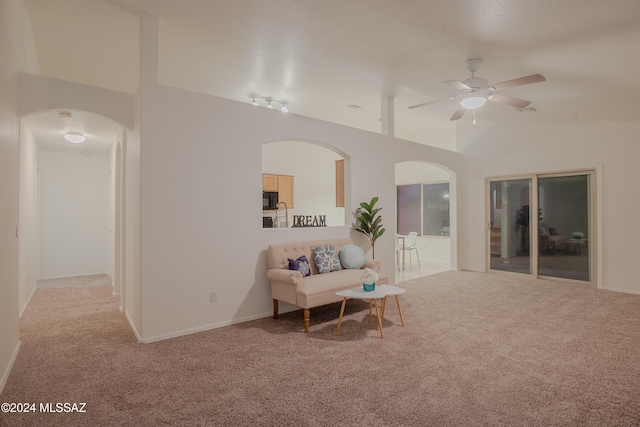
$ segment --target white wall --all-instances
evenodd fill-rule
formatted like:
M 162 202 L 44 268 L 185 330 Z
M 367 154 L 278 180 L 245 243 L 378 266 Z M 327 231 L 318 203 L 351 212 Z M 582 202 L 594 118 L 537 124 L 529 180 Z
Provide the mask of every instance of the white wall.
M 267 261 L 266 249 L 270 243 L 351 236 L 349 226 L 305 229 L 264 230 L 255 217 L 261 206 L 262 144 L 273 141 L 304 140 L 330 145 L 350 158 L 347 209 L 354 211 L 360 202 L 379 195 L 381 206 L 395 212 L 395 163 L 408 160 L 427 160 L 443 164 L 455 171 L 459 169 L 460 159 L 456 153 L 321 121 L 209 96 L 154 84 L 157 78 L 157 20 L 143 15 L 141 118 L 141 195 L 141 242 L 142 339 L 150 341 L 270 315 L 272 308 L 271 291 L 266 277 Z M 395 266 L 394 235 L 388 232 L 376 244 L 376 254 L 384 270 L 393 277 Z M 209 292 L 217 292 L 217 303 L 209 303 Z M 365 247 L 363 235 L 352 236 Z M 392 225 L 396 219 L 393 214 L 387 219 Z
M 294 209 L 289 209 L 289 225 L 292 226 L 292 215 L 326 215 L 326 226 L 345 226 L 345 208 L 336 208 L 335 173 L 335 161 L 344 157 L 324 147 L 310 143 L 298 141 L 280 141 L 267 144 L 262 147 L 262 173 L 268 173 L 294 176 Z M 279 212 L 279 217 L 283 216 L 282 212 Z M 263 212 L 258 211 L 261 217 Z
M 450 178 L 447 171 L 437 166 L 430 163 L 411 161 L 398 163 L 395 168 L 395 181 L 396 185 L 404 185 L 420 183 L 425 183 L 448 182 Z
M 0 321 L 0 392 L 4 386 L 19 349 L 19 332 L 18 327 L 19 305 L 19 241 L 16 228 L 19 223 L 19 123 L 16 110 L 17 100 L 17 83 L 16 72 L 21 71 L 38 72 L 38 67 L 30 24 L 23 3 L 18 0 L 0 0 L 0 76 L 0 141 L 0 255 Z
M 40 174 L 41 180 L 40 203 L 41 242 L 40 269 L 42 279 L 99 274 L 106 274 L 109 268 L 108 261 L 109 156 L 86 156 L 76 153 L 40 151 Z
M 133 131 L 128 131 L 124 134 L 123 145 L 123 176 L 124 204 L 123 209 L 124 217 L 122 234 L 124 238 L 123 276 L 125 289 L 121 296 L 124 300 L 124 310 L 137 338 L 141 340 L 142 322 L 142 307 L 140 257 L 140 155 L 141 148 L 140 143 L 141 138 L 140 127 L 140 90 L 135 97 L 135 123 Z
M 459 149 L 465 157 L 464 179 L 460 187 L 463 192 L 464 205 L 460 206 L 461 218 L 461 231 L 467 243 L 461 254 L 461 262 L 465 269 L 484 272 L 486 251 L 485 236 L 485 194 L 484 183 L 486 177 L 516 174 L 591 169 L 596 169 L 595 184 L 598 190 L 597 247 L 589 247 L 598 253 L 597 265 L 601 276 L 599 286 L 609 289 L 640 294 L 640 283 L 633 268 L 636 255 L 634 244 L 640 237 L 640 229 L 634 226 L 640 209 L 640 199 L 635 196 L 637 184 L 640 180 L 640 170 L 637 166 L 637 160 L 640 156 L 640 145 L 637 138 L 640 133 L 640 122 L 628 123 L 571 123 L 503 125 L 499 127 L 478 125 L 472 126 L 461 125 L 457 132 Z
M 20 126 L 20 239 L 20 286 L 19 304 L 21 316 L 36 288 L 37 281 L 40 276 L 39 267 L 39 249 L 38 214 L 38 158 L 39 152 L 37 144 L 27 126 L 21 121 Z
M 62 108 L 89 111 L 110 118 L 128 128 L 122 136 L 122 170 L 123 202 L 122 210 L 124 215 L 121 233 L 124 239 L 122 251 L 122 270 L 123 284 L 126 288 L 126 292 L 120 295 L 122 307 L 138 337 L 141 327 L 140 252 L 140 201 L 140 175 L 139 171 L 140 159 L 140 90 L 134 95 L 126 94 L 72 82 L 64 81 L 31 74 L 18 73 L 18 108 L 21 115 L 33 114 L 42 110 Z

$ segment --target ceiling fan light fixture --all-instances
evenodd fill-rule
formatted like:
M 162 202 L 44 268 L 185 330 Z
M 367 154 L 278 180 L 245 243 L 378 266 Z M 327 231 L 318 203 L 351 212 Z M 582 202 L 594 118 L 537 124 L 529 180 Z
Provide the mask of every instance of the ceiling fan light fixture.
M 69 141 L 68 142 L 76 144 L 84 142 L 86 139 L 84 135 L 82 133 L 78 132 L 66 132 L 64 136 L 65 140 Z
M 484 105 L 487 99 L 485 96 L 470 96 L 460 101 L 460 105 L 465 108 L 468 109 L 476 109 Z

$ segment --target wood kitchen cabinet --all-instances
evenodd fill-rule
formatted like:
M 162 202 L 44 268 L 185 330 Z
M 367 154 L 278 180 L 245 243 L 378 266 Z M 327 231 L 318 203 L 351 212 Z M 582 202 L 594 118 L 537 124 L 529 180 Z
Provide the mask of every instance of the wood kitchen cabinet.
M 265 191 L 278 191 L 278 183 L 277 179 L 278 175 L 272 174 L 262 174 L 262 190 Z
M 294 207 L 294 176 L 287 175 L 267 174 L 262 174 L 262 183 L 263 191 L 278 191 L 278 198 L 279 202 L 284 202 L 287 206 L 290 209 Z
M 290 209 L 294 207 L 294 177 L 286 175 L 277 175 L 278 189 L 278 198 L 279 202 L 284 202 L 287 206 Z
M 344 196 L 344 159 L 335 161 L 336 179 L 336 207 L 345 207 Z

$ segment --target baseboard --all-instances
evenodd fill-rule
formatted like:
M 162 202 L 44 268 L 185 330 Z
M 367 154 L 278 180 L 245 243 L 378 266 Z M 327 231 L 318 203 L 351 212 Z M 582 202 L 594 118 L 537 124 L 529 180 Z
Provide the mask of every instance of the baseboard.
M 77 274 L 65 275 L 57 276 L 43 277 L 37 280 L 52 280 L 59 279 L 72 278 L 90 276 L 97 276 L 104 275 L 109 276 L 108 272 L 103 272 L 99 273 L 89 273 Z
M 608 287 L 604 287 L 601 289 L 605 290 L 623 293 L 638 295 L 640 295 L 640 291 L 624 289 Z
M 237 319 L 206 325 L 200 327 L 178 331 L 172 333 L 159 335 L 152 337 L 143 339 L 141 342 L 146 343 L 150 343 L 178 337 L 215 329 L 236 324 L 243 323 L 249 321 L 256 320 L 273 316 L 273 311 L 262 313 Z M 294 307 L 291 309 L 278 310 L 280 314 L 286 313 L 292 311 L 300 310 L 300 307 Z
M 19 313 L 19 319 L 21 319 L 33 296 L 34 295 L 37 288 L 37 285 L 32 291 L 23 307 L 21 309 Z
M 11 358 L 7 367 L 5 371 L 0 379 L 0 393 L 3 393 L 2 392 L 17 358 L 19 351 L 21 347 L 21 341 L 18 341 L 16 348 L 15 348 Z
M 144 342 L 140 336 L 140 335 L 137 329 L 128 312 L 129 311 L 124 310 L 125 317 L 126 317 L 129 323 L 131 328 L 133 331 L 138 343 L 142 343 Z

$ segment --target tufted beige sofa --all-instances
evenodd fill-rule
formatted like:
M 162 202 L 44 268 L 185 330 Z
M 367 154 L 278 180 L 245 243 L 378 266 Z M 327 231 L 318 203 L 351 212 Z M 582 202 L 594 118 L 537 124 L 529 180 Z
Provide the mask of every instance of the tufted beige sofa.
M 309 329 L 310 308 L 341 301 L 343 297 L 335 296 L 336 292 L 353 288 L 362 285 L 361 276 L 363 270 L 355 269 L 343 269 L 324 274 L 319 274 L 314 261 L 314 253 L 316 246 L 325 247 L 332 244 L 337 253 L 346 245 L 355 243 L 349 239 L 331 239 L 270 245 L 268 249 L 268 259 L 269 267 L 266 278 L 270 279 L 274 311 L 273 318 L 278 319 L 278 300 L 304 308 L 304 329 L 306 334 Z M 312 272 L 311 276 L 303 277 L 300 272 L 288 270 L 288 258 L 296 259 L 304 254 L 309 261 Z M 377 272 L 379 276 L 378 284 L 388 284 L 388 276 L 380 273 L 380 262 L 372 259 L 367 259 L 365 264 L 362 268 L 371 268 Z

